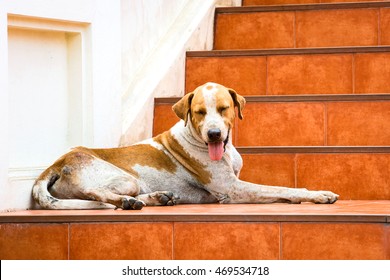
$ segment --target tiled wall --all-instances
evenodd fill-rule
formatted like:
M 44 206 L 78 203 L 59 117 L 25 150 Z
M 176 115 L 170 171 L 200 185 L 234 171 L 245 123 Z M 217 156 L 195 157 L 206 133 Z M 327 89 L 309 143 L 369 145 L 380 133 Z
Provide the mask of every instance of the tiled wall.
M 388 166 L 390 166 L 390 155 L 386 154 L 243 154 L 244 165 L 240 175 L 240 179 L 254 183 L 294 187 L 300 188 L 305 187 L 312 190 L 328 190 L 333 191 L 339 194 L 341 200 L 358 199 L 373 199 L 386 200 L 390 199 L 390 190 L 387 185 L 390 180 L 390 175 L 388 171 Z
M 390 228 L 387 224 L 373 223 L 251 223 L 240 222 L 230 223 L 179 223 L 164 222 L 160 223 L 91 223 L 69 224 L 0 224 L 0 259 L 167 259 L 301 259 L 390 259 Z
M 200 85 L 210 81 L 217 82 L 234 89 L 241 95 L 273 95 L 306 94 L 340 94 L 363 93 L 385 93 L 390 91 L 390 53 L 368 53 L 366 54 L 332 54 L 310 55 L 294 55 L 250 57 L 188 57 L 186 68 L 186 92 L 190 92 Z
M 390 9 L 383 8 L 381 9 L 359 9 L 327 10 L 274 12 L 262 13 L 254 12 L 250 13 L 224 14 L 217 14 L 215 39 L 214 44 L 214 49 L 246 49 L 279 48 L 291 48 L 345 46 L 364 46 L 385 45 L 389 44 L 390 31 L 386 28 L 390 15 Z
M 236 120 L 233 136 L 233 144 L 238 147 L 253 146 L 366 146 L 386 146 L 390 141 L 390 130 L 386 128 L 390 120 L 390 101 L 363 101 L 361 102 L 256 102 L 247 103 L 244 110 L 244 121 Z M 179 120 L 173 112 L 172 104 L 159 104 L 155 107 L 154 136 L 168 129 Z

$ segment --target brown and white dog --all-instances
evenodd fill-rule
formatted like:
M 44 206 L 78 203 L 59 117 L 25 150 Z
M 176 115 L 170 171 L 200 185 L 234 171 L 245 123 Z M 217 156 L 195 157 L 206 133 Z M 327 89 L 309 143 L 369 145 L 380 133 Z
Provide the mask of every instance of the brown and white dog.
M 258 185 L 243 181 L 238 178 L 242 163 L 241 157 L 232 144 L 230 136 L 235 116 L 235 107 L 238 108 L 238 117 L 242 120 L 242 111 L 245 105 L 245 99 L 233 90 L 214 83 L 206 83 L 185 96 L 173 106 L 173 110 L 181 120 L 169 130 L 151 139 L 127 147 L 107 149 L 90 149 L 79 146 L 63 156 L 41 174 L 33 186 L 33 198 L 45 209 L 90 209 L 105 208 L 140 209 L 146 205 L 167 205 L 197 203 L 267 203 L 280 202 L 299 203 L 303 202 L 324 203 L 334 203 L 339 196 L 329 191 L 311 191 L 303 189 Z

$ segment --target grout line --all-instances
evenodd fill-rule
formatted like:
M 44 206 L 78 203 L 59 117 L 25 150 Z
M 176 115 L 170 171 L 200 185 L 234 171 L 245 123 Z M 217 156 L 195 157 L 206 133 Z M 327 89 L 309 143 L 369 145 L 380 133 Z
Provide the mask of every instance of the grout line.
M 265 56 L 266 62 L 266 77 L 265 77 L 266 79 L 265 84 L 266 82 L 265 95 L 269 95 L 269 86 L 268 82 L 269 84 L 268 79 L 269 75 L 268 70 L 269 56 Z
M 282 248 L 283 238 L 282 240 L 283 225 L 281 221 L 279 224 L 280 229 L 279 234 L 280 235 L 279 238 L 279 260 L 283 260 L 283 252 Z
M 298 158 L 298 154 L 295 154 L 294 157 L 294 182 L 295 188 L 298 188 L 298 179 L 297 177 L 298 173 L 297 169 L 298 165 L 297 163 L 298 159 L 296 158 Z
M 68 223 L 68 245 L 67 243 L 68 247 L 68 260 L 70 260 L 70 250 L 71 234 L 71 223 Z
M 356 77 L 355 71 L 356 73 L 355 59 L 356 54 L 352 54 L 352 94 L 356 94 L 356 79 L 355 75 Z
M 175 224 L 177 223 L 173 222 L 172 223 L 172 260 L 175 260 L 175 249 L 174 251 L 175 243 Z
M 377 34 L 378 38 L 378 46 L 382 45 L 381 44 L 381 10 L 379 7 L 377 13 L 378 19 L 378 30 Z
M 296 33 L 297 33 L 296 30 L 296 19 L 297 11 L 294 11 L 294 16 L 293 25 L 293 29 L 294 43 L 293 47 L 296 48 L 297 48 L 297 44 L 296 40 L 297 42 Z
M 328 146 L 328 103 L 323 103 L 324 105 L 324 146 Z

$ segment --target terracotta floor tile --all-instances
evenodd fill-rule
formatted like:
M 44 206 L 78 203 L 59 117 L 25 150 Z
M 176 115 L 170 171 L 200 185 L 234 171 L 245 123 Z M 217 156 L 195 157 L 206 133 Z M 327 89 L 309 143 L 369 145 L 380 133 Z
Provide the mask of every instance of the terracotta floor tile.
M 383 45 L 390 45 L 390 8 L 384 8 L 380 9 L 380 44 Z
M 343 102 L 341 103 L 329 103 L 327 106 L 327 114 L 328 118 L 327 127 L 327 144 L 331 146 L 355 146 L 386 146 L 390 144 L 390 129 L 388 129 L 390 122 L 390 102 Z
M 275 223 L 175 223 L 174 250 L 174 258 L 179 260 L 188 259 L 211 259 L 215 260 L 224 259 L 279 259 L 279 224 Z
M 214 49 L 220 50 L 233 49 L 248 49 L 271 48 L 294 48 L 294 12 L 268 12 L 266 13 L 250 13 L 228 14 L 216 14 L 216 22 L 214 42 Z
M 154 111 L 153 132 L 153 136 L 155 136 L 167 130 L 168 130 L 175 124 L 179 121 L 179 119 L 175 114 L 172 109 L 172 104 L 159 104 L 154 106 Z
M 286 260 L 300 259 L 335 260 L 357 260 L 386 259 L 385 236 L 385 224 L 370 224 L 340 223 L 336 224 L 324 223 L 282 223 L 282 258 Z
M 207 82 L 214 82 L 219 83 L 227 87 L 232 88 L 242 95 L 261 95 L 265 94 L 266 88 L 266 57 L 224 57 L 220 58 L 187 58 L 186 67 L 186 93 L 193 91 L 197 87 Z
M 244 111 L 244 119 L 237 124 L 238 131 L 236 136 L 237 142 L 237 146 L 302 146 L 306 145 L 313 146 L 319 146 L 324 145 L 324 114 L 325 106 L 321 103 L 252 103 L 247 105 Z
M 272 56 L 268 58 L 268 74 L 267 81 L 268 85 L 267 94 L 274 95 L 303 94 L 345 94 L 352 93 L 352 55 L 293 55 L 289 56 Z
M 46 260 L 64 260 L 68 259 L 68 224 L 56 224 L 52 225 L 42 224 L 0 224 L 0 260 L 14 260 L 18 259 L 31 260 L 35 259 Z
M 378 9 L 352 9 L 350 10 L 328 10 L 310 11 L 296 12 L 296 47 L 300 48 L 309 47 L 351 46 L 369 46 L 378 45 Z
M 389 189 L 390 175 L 389 169 L 390 163 L 390 154 L 311 154 L 303 155 L 297 155 L 297 187 L 306 187 L 313 190 L 329 190 L 339 194 L 342 200 L 354 199 L 361 200 L 369 199 L 378 200 L 382 199 L 386 200 L 390 199 L 390 187 Z
M 390 93 L 390 54 L 386 53 L 378 53 L 376 54 L 355 54 L 355 93 Z
M 70 259 L 77 260 L 87 259 L 96 260 L 141 259 L 164 259 L 162 260 L 172 259 L 172 241 L 173 227 L 172 223 L 101 223 L 97 224 L 71 224 L 70 255 Z
M 240 174 L 240 179 L 246 181 L 259 184 L 279 186 L 295 187 L 295 160 L 294 162 L 295 155 L 287 154 L 258 154 L 254 155 L 250 154 L 244 154 L 242 155 L 244 163 L 243 168 Z

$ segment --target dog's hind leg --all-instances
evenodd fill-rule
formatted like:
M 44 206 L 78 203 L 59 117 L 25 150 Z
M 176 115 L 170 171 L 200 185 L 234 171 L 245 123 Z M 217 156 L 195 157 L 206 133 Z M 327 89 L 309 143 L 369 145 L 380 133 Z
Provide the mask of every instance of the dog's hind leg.
M 85 194 L 94 200 L 100 201 L 105 203 L 109 203 L 125 210 L 138 210 L 142 209 L 145 203 L 133 197 L 128 195 L 118 194 L 112 191 L 110 187 L 104 187 L 102 188 L 92 189 L 86 190 Z M 118 186 L 114 186 L 115 189 Z
M 176 201 L 180 198 L 176 196 L 171 192 L 169 191 L 158 191 L 151 193 L 143 194 L 136 196 L 136 199 L 143 201 L 146 205 L 151 206 L 172 206 L 176 204 Z

